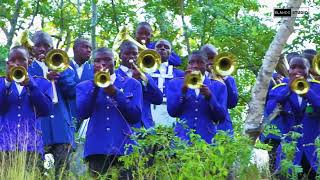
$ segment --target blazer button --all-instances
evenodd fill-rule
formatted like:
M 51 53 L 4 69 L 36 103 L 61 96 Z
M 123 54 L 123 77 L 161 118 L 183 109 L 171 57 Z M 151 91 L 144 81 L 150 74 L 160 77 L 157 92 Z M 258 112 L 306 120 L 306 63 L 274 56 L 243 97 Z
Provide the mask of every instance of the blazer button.
M 109 109 L 109 106 L 107 106 L 107 109 Z
M 195 117 L 194 119 L 197 120 L 199 118 Z
M 16 116 L 21 117 L 21 114 L 19 114 Z
M 51 117 L 53 120 L 54 116 L 55 115 L 50 115 L 50 119 Z
M 197 112 L 198 110 L 196 107 L 195 111 Z
M 20 101 L 22 99 L 20 95 L 18 98 Z
M 20 124 L 17 124 L 17 127 L 20 128 Z
M 198 103 L 197 99 L 195 102 L 196 103 Z
M 107 116 L 107 120 L 110 120 L 109 116 L 108 118 Z
M 106 128 L 107 132 L 108 131 L 112 130 L 110 128 Z
M 21 109 L 21 106 L 18 106 L 18 109 Z

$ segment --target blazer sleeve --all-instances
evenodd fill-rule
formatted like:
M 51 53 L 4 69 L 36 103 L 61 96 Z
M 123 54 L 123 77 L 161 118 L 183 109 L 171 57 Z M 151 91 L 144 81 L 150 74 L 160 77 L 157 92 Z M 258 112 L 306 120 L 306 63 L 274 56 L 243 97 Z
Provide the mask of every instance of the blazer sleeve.
M 174 80 L 170 80 L 167 86 L 167 93 L 166 91 L 167 99 L 167 110 L 170 116 L 175 117 L 179 117 L 182 115 L 184 108 L 185 105 L 187 101 L 187 99 L 186 95 L 183 94 L 181 90 L 181 85 L 179 85 L 179 79 L 172 79 Z
M 146 86 L 142 85 L 143 93 L 143 97 L 144 101 L 145 99 L 152 103 L 152 104 L 159 105 L 163 102 L 163 94 L 159 88 L 157 86 L 155 82 L 151 76 L 147 74 L 146 75 L 148 79 L 148 82 Z
M 53 106 L 52 101 L 50 97 L 50 94 L 46 94 L 47 90 L 48 89 L 52 89 L 51 83 L 46 80 L 42 79 L 36 82 L 33 78 L 30 78 L 29 84 L 27 86 L 28 89 L 30 94 L 30 99 L 36 110 L 37 116 L 47 116 L 52 112 Z
M 237 88 L 236 83 L 233 77 L 229 76 L 225 81 L 225 82 L 227 89 L 227 94 L 228 92 L 227 97 L 228 97 L 227 101 L 227 105 L 228 109 L 230 109 L 236 107 L 238 100 L 238 92 Z
M 275 109 L 278 103 L 279 104 L 283 104 L 287 101 L 289 96 L 291 93 L 291 91 L 287 85 L 283 87 L 278 87 L 274 89 L 273 89 L 269 92 L 268 99 L 266 107 L 266 115 L 269 116 Z
M 99 88 L 96 86 L 94 86 L 93 82 L 88 80 L 89 81 L 84 81 L 80 83 L 76 86 L 76 106 L 78 114 L 79 119 L 85 119 L 89 118 L 92 114 L 95 106 L 97 96 L 100 88 Z
M 211 111 L 210 115 L 211 115 L 213 120 L 217 122 L 219 122 L 223 121 L 226 117 L 227 113 L 227 109 L 225 107 L 225 98 L 223 98 L 227 96 L 221 94 L 223 94 L 222 90 L 223 91 L 222 87 L 220 88 L 216 88 L 216 91 L 213 91 L 210 87 L 211 94 L 211 98 L 208 100 L 207 100 Z
M 8 99 L 7 97 L 8 89 L 5 84 L 4 78 L 0 78 L 0 114 L 4 114 L 7 110 L 8 104 Z
M 57 84 L 62 93 L 65 98 L 70 99 L 74 99 L 76 95 L 76 84 L 77 84 L 74 79 L 75 74 L 74 71 L 68 68 L 68 69 L 61 73 L 60 72 L 60 76 L 57 82 Z
M 121 91 L 117 88 L 116 89 L 116 94 L 114 98 L 117 103 L 118 107 L 118 108 L 126 120 L 130 123 L 134 124 L 140 121 L 141 121 L 142 113 L 142 89 L 141 84 L 137 81 L 134 80 L 132 84 L 129 85 L 132 87 L 128 87 L 126 88 L 131 88 L 131 95 L 127 95 Z

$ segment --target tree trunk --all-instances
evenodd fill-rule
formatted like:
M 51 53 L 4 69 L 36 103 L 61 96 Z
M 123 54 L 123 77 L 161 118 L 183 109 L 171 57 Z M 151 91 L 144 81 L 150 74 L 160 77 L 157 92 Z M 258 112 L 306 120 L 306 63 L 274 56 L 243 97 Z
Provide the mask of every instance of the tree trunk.
M 92 12 L 91 25 L 91 35 L 92 47 L 92 51 L 94 51 L 96 48 L 96 31 L 97 15 L 97 9 L 96 5 L 95 0 L 92 0 L 91 2 L 92 10 L 91 8 Z M 94 59 L 94 54 L 93 52 L 93 56 L 92 58 Z
M 252 97 L 251 101 L 249 105 L 248 115 L 245 124 L 245 132 L 255 141 L 258 137 L 262 129 L 262 121 L 265 102 L 268 86 L 271 79 L 272 74 L 279 60 L 282 51 L 290 35 L 293 33 L 294 29 L 293 27 L 296 19 L 296 14 L 291 17 L 287 17 L 282 19 L 282 23 L 277 33 L 269 47 L 269 48 L 264 57 L 263 63 L 259 70 L 255 85 L 252 91 Z M 292 7 L 296 8 L 301 6 L 302 0 L 290 0 L 288 3 L 288 8 L 292 8 Z
M 7 42 L 6 46 L 8 47 L 11 47 L 13 39 L 16 29 L 16 27 L 20 13 L 20 11 L 22 4 L 22 0 L 17 0 L 16 7 L 15 11 L 11 20 L 10 21 L 10 32 L 9 30 L 7 38 Z
M 184 13 L 184 0 L 181 0 L 180 3 L 180 14 L 182 21 L 184 34 L 185 40 L 187 47 L 188 54 L 190 54 L 191 53 L 188 33 L 188 29 L 186 23 L 185 24 Z

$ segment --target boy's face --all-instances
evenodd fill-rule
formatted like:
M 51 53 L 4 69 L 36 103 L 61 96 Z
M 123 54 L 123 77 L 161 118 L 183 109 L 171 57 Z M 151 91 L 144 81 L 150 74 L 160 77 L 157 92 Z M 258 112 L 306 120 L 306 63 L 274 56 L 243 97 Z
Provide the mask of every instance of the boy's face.
M 214 60 L 214 59 L 216 56 L 216 55 L 215 51 L 209 48 L 204 48 L 203 50 L 205 54 L 206 52 L 207 57 L 206 62 L 206 69 L 209 73 L 211 70 L 211 68 L 213 64 Z
M 138 26 L 138 27 L 135 34 L 136 38 L 137 41 L 142 44 L 148 44 L 149 43 L 152 36 L 152 31 L 150 27 L 148 26 L 140 25 L 142 26 Z M 144 43 L 143 42 L 144 40 Z
M 160 42 L 159 40 L 155 46 L 155 50 L 160 54 L 162 62 L 166 62 L 168 59 L 171 52 L 171 47 L 169 42 L 168 41 L 160 40 Z
M 97 72 L 103 70 L 101 69 L 105 70 L 108 69 L 110 73 L 110 75 L 114 73 L 114 60 L 113 53 L 111 52 L 98 52 L 95 57 L 94 64 L 94 71 Z
M 130 60 L 134 60 L 132 61 L 136 62 L 138 53 L 138 49 L 137 46 L 130 46 L 126 47 L 120 54 L 120 57 L 122 61 L 121 60 L 121 64 L 129 68 L 131 68 L 132 64 L 131 66 Z
M 206 69 L 206 65 L 205 61 L 202 56 L 196 55 L 191 55 L 191 56 L 188 63 L 188 68 L 186 69 L 189 69 L 193 71 L 199 71 L 203 74 L 204 74 Z
M 92 47 L 90 42 L 83 40 L 85 41 L 81 41 L 79 45 L 76 46 L 73 50 L 74 50 L 74 54 L 75 58 L 77 58 L 80 62 L 82 64 L 84 63 L 89 59 L 91 55 Z
M 300 77 L 307 78 L 308 74 L 308 69 L 306 63 L 306 62 L 301 59 L 292 59 L 290 63 L 289 74 L 289 78 L 291 79 L 295 79 Z
M 26 70 L 28 66 L 28 59 L 29 59 L 27 51 L 23 49 L 16 49 L 11 52 L 10 53 L 7 63 L 8 66 L 23 66 Z
M 52 45 L 49 40 L 45 38 L 40 38 L 42 39 L 37 39 L 37 40 L 34 45 L 33 47 L 33 51 L 36 59 L 39 60 L 43 61 L 45 57 L 48 52 L 49 51 L 53 48 Z

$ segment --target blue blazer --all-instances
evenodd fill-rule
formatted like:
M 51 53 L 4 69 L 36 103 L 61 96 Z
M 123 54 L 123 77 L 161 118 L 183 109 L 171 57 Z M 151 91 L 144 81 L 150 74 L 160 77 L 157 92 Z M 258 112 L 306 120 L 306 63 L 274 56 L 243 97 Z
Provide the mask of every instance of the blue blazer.
M 224 86 L 223 90 L 223 94 L 226 94 L 225 99 L 226 97 L 226 103 L 225 105 L 226 109 L 230 109 L 235 107 L 237 105 L 238 99 L 238 92 L 235 80 L 234 79 L 232 76 L 228 76 L 226 80 L 224 80 L 224 83 L 223 83 L 218 80 L 210 80 L 217 83 L 219 83 L 223 86 Z M 231 135 L 233 135 L 233 130 L 232 121 L 229 112 L 227 111 L 226 119 L 217 125 L 217 130 L 226 131 Z
M 320 124 L 319 120 L 320 116 L 320 96 L 316 93 L 320 90 L 320 86 L 319 82 L 314 81 L 310 83 L 310 89 L 306 95 L 302 99 L 301 105 L 299 105 L 297 94 L 293 93 L 289 88 L 287 84 L 279 85 L 270 92 L 269 97 L 267 104 L 266 110 L 268 115 L 272 113 L 278 103 L 282 105 L 282 111 L 279 115 L 280 117 L 273 120 L 272 123 L 276 125 L 279 129 L 282 135 L 292 131 L 302 134 L 302 137 L 298 138 L 295 157 L 293 163 L 297 165 L 301 164 L 303 154 L 305 154 L 311 166 L 315 170 L 317 170 L 317 159 L 315 146 L 312 144 L 319 135 Z M 277 159 L 276 164 L 278 169 L 280 166 L 280 162 L 284 155 L 282 152 L 282 146 L 280 145 L 277 152 Z M 290 143 L 291 138 L 287 137 L 283 140 Z M 305 110 L 309 108 L 313 109 L 312 112 L 308 112 Z M 302 127 L 297 126 L 302 124 Z
M 78 84 L 83 81 L 88 80 L 92 80 L 94 77 L 93 65 L 90 63 L 88 61 L 83 64 L 83 71 L 81 77 L 82 78 L 78 77 L 77 71 L 76 73 L 76 68 L 72 60 L 70 63 L 70 67 L 71 66 L 74 72 L 75 76 L 74 77 L 74 81 Z M 70 99 L 69 102 L 71 113 L 72 117 L 76 119 L 78 124 L 76 127 L 79 127 L 80 125 L 80 121 L 77 117 L 76 106 L 76 100 L 74 99 Z
M 179 56 L 178 56 L 173 50 L 170 55 L 168 61 L 170 66 L 171 65 L 176 66 L 180 66 L 181 64 L 181 60 Z M 155 46 L 156 42 L 151 42 L 145 46 L 147 46 L 147 48 L 151 49 L 155 49 Z
M 122 155 L 126 153 L 125 148 L 126 144 L 131 144 L 134 142 L 129 138 L 132 133 L 131 129 L 131 125 L 141 121 L 142 101 L 142 89 L 139 82 L 132 78 L 117 76 L 114 85 L 117 88 L 115 97 L 111 97 L 106 94 L 103 89 L 94 85 L 93 81 L 83 81 L 77 85 L 77 96 L 76 101 L 79 118 L 82 119 L 90 118 L 86 135 L 86 138 L 84 150 L 84 158 L 94 154 L 115 155 Z
M 47 116 L 51 112 L 52 106 L 51 99 L 52 91 L 51 83 L 43 78 L 30 78 L 29 84 L 23 88 L 20 96 L 14 82 L 8 87 L 5 86 L 5 78 L 0 78 L 0 116 L 3 116 L 0 119 L 0 151 L 31 151 L 43 154 L 43 147 L 41 127 L 39 117 Z
M 163 99 L 163 95 L 161 91 L 157 86 L 153 79 L 149 74 L 145 73 L 146 77 L 148 78 L 148 82 L 146 86 L 145 87 L 142 83 L 142 81 L 140 81 L 141 87 L 142 85 L 143 96 L 142 116 L 142 121 L 139 122 L 135 124 L 134 125 L 135 128 L 139 128 L 144 127 L 147 129 L 155 126 L 155 124 L 152 117 L 151 110 L 151 104 L 159 105 L 162 103 Z M 123 77 L 127 77 L 126 73 L 124 72 L 120 69 L 120 68 L 116 70 L 116 74 L 119 76 Z
M 213 138 L 216 133 L 216 127 L 215 122 L 223 121 L 226 117 L 227 111 L 223 104 L 226 104 L 225 100 L 226 95 L 223 92 L 223 86 L 219 83 L 214 83 L 209 79 L 205 77 L 204 84 L 208 86 L 212 93 L 212 97 L 208 100 L 200 93 L 198 97 L 193 89 L 188 89 L 186 95 L 182 95 L 181 89 L 184 83 L 184 78 L 177 78 L 170 81 L 168 85 L 167 94 L 167 109 L 170 116 L 181 118 L 179 119 L 186 122 L 187 128 L 184 128 L 182 124 L 179 122 L 176 124 L 175 129 L 176 135 L 185 140 L 189 139 L 187 134 L 190 129 L 194 129 L 196 133 L 200 135 L 206 142 L 211 143 Z
M 46 146 L 50 145 L 55 144 L 65 143 L 74 145 L 74 134 L 75 128 L 72 120 L 71 113 L 69 106 L 68 101 L 75 98 L 75 89 L 76 83 L 74 80 L 75 73 L 70 67 L 62 73 L 60 73 L 60 78 L 55 82 L 57 93 L 58 99 L 58 103 L 53 105 L 53 109 L 49 116 L 42 118 L 41 125 L 43 133 L 43 137 L 44 145 Z M 34 61 L 29 67 L 28 71 L 30 75 L 44 77 L 43 72 L 41 67 Z

